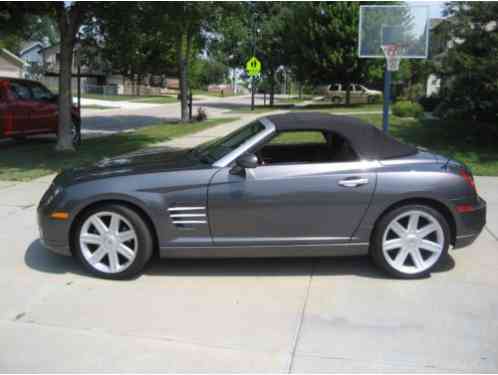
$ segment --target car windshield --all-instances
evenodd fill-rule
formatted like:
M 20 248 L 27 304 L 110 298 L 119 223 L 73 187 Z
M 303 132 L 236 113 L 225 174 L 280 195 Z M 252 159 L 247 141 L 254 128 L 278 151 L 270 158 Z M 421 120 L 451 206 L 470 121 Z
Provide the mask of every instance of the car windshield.
M 208 163 L 212 163 L 220 159 L 234 150 L 258 133 L 264 129 L 264 127 L 259 121 L 255 121 L 239 129 L 238 129 L 224 137 L 201 145 L 193 149 L 192 152 L 201 160 Z

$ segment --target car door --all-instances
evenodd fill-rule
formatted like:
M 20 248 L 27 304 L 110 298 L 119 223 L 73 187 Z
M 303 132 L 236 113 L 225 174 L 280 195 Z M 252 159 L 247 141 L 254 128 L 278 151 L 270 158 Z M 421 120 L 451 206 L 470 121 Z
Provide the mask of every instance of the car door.
M 297 158 L 293 155 L 293 163 L 266 164 L 239 174 L 234 174 L 229 167 L 221 169 L 212 179 L 208 193 L 208 202 L 211 231 L 215 245 L 280 245 L 300 243 L 304 244 L 345 243 L 350 241 L 368 206 L 376 184 L 375 162 L 359 161 L 322 162 L 318 157 L 316 162 L 296 162 Z
M 57 123 L 58 109 L 57 104 L 54 100 L 54 95 L 42 85 L 34 82 L 30 82 L 29 85 L 31 92 L 33 104 L 31 115 L 31 120 L 27 131 L 31 133 L 39 133 L 56 131 L 57 127 Z
M 21 81 L 10 81 L 7 96 L 8 94 L 8 104 L 7 108 L 10 118 L 10 131 L 5 134 L 7 136 L 23 135 L 29 132 L 30 126 L 31 115 L 33 108 L 33 103 L 30 89 Z

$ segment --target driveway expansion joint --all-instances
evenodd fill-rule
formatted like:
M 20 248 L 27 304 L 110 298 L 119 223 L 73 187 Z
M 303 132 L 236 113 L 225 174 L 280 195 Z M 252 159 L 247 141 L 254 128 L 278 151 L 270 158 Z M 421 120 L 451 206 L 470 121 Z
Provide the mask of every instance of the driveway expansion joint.
M 489 233 L 494 240 L 498 241 L 498 235 L 494 234 L 490 228 L 487 227 L 489 226 L 485 226 L 486 231 Z
M 297 347 L 301 333 L 305 314 L 308 303 L 315 267 L 316 260 L 312 258 L 311 264 L 311 268 L 309 276 L 304 299 L 299 318 L 298 326 L 297 327 L 296 334 L 294 338 L 292 347 L 291 356 L 287 370 L 287 373 L 292 373 L 293 370 L 294 360 L 296 353 Z

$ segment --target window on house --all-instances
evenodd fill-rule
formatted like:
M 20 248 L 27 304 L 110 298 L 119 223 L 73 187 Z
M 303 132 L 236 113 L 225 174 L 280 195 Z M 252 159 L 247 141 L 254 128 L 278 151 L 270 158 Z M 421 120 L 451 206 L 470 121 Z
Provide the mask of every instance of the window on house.
M 331 132 L 304 130 L 289 131 L 281 132 L 262 147 L 256 153 L 262 165 L 295 164 L 310 163 L 341 162 L 354 161 L 359 159 L 350 145 L 350 142 L 338 134 Z

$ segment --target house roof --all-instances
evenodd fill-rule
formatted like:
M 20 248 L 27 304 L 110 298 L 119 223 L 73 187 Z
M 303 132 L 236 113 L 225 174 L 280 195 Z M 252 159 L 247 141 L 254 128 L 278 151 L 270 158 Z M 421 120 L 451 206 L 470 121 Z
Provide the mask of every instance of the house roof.
M 43 49 L 44 45 L 40 42 L 27 42 L 26 44 L 25 42 L 24 48 L 20 51 L 19 55 L 21 55 L 21 56 L 35 48 L 40 47 L 38 48 Z
M 11 61 L 15 64 L 22 67 L 28 64 L 25 61 L 6 49 L 2 48 L 0 50 L 0 55 L 1 55 Z

